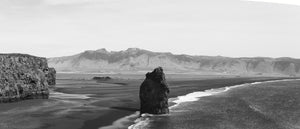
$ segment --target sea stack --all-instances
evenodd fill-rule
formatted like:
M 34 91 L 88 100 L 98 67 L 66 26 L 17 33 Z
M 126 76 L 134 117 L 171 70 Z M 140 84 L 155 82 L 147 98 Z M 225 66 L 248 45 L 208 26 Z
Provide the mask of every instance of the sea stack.
M 56 70 L 53 68 L 49 68 L 45 70 L 46 75 L 45 73 L 47 79 L 48 85 L 55 85 L 56 83 Z
M 47 99 L 49 95 L 49 91 L 48 88 L 50 82 L 50 86 L 51 85 L 55 84 L 55 76 L 56 72 L 53 68 L 49 68 L 47 62 L 46 58 L 38 57 L 33 56 L 24 54 L 0 54 L 0 103 L 13 102 L 20 100 L 29 99 L 33 99 L 38 98 Z
M 165 114 L 169 113 L 168 104 L 168 98 L 169 90 L 168 85 L 166 81 L 164 72 L 162 67 L 158 67 L 153 70 L 154 71 L 150 73 L 150 72 L 146 74 L 146 78 L 140 87 L 140 104 L 141 102 L 140 109 L 140 114 L 146 113 L 153 114 Z

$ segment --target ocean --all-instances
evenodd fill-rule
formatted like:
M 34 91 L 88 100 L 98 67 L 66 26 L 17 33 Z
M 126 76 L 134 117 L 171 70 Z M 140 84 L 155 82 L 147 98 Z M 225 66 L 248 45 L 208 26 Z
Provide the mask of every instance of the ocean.
M 252 83 L 233 86 L 196 92 L 174 98 L 170 98 L 170 102 L 177 103 L 170 107 L 170 114 L 164 115 L 154 115 L 144 114 L 139 118 L 135 120 L 135 124 L 131 125 L 128 129 L 300 129 L 300 80 L 283 80 L 279 81 L 273 81 Z
M 86 74 L 82 75 L 78 74 L 58 74 L 57 85 L 51 89 L 50 95 L 49 99 L 43 100 L 36 99 L 17 102 L 1 104 L 0 109 L 0 129 L 105 129 L 208 129 L 299 129 L 300 113 L 300 80 L 268 81 L 285 78 L 265 77 L 198 76 L 192 75 L 168 75 L 167 78 L 170 89 L 170 114 L 164 115 L 154 115 L 144 114 L 139 118 L 139 87 L 144 79 L 144 75 L 107 75 L 114 79 L 101 82 L 90 79 L 96 76 L 107 76 L 103 75 Z

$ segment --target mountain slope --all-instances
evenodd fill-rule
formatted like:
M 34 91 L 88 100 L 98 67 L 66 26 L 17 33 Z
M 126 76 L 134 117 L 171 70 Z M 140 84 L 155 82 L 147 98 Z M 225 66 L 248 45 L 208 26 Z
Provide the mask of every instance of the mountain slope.
M 179 72 L 211 73 L 236 74 L 268 74 L 289 75 L 293 76 L 300 75 L 300 60 L 291 58 L 265 58 L 261 57 L 253 58 L 237 58 L 205 56 L 176 55 L 169 53 L 153 52 L 141 49 L 135 48 L 130 48 L 124 51 L 115 51 L 109 52 L 105 49 L 101 49 L 94 51 L 87 51 L 71 56 L 52 58 L 48 59 L 49 66 L 54 67 L 57 71 L 62 72 L 130 72 L 130 71 L 134 72 L 147 70 L 148 71 L 158 66 L 162 66 L 166 71 Z

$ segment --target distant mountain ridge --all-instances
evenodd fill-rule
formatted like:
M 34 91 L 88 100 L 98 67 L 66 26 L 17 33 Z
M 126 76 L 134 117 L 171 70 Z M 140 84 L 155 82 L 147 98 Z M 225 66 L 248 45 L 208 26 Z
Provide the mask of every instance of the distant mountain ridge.
M 75 55 L 62 57 L 49 58 L 48 63 L 50 67 L 54 67 L 58 72 L 94 72 L 98 73 L 117 72 L 129 72 L 148 71 L 158 66 L 162 66 L 166 71 L 175 72 L 209 73 L 228 74 L 234 74 L 273 75 L 279 75 L 300 76 L 300 59 L 295 59 L 286 57 L 284 58 L 269 58 L 265 57 L 247 58 L 235 58 L 216 56 L 192 56 L 183 54 L 179 55 L 173 54 L 169 52 L 154 52 L 137 48 L 130 48 L 123 51 L 112 51 L 110 52 L 105 49 L 101 49 L 93 51 L 91 50 L 80 53 Z

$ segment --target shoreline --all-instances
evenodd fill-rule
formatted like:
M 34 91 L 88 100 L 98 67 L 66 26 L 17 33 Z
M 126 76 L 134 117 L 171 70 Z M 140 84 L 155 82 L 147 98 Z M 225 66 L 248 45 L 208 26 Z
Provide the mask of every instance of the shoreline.
M 295 81 L 300 80 L 300 79 L 280 79 L 278 80 L 274 80 L 260 81 L 248 83 L 241 84 L 229 86 L 218 88 L 209 89 L 202 91 L 196 91 L 180 96 L 175 97 L 173 98 L 169 98 L 169 103 L 172 103 L 172 105 L 169 105 L 169 109 L 174 108 L 182 103 L 189 102 L 193 102 L 197 101 L 202 97 L 217 95 L 217 94 L 224 93 L 232 89 L 242 87 L 250 86 L 258 84 L 269 83 L 278 82 L 291 81 Z

